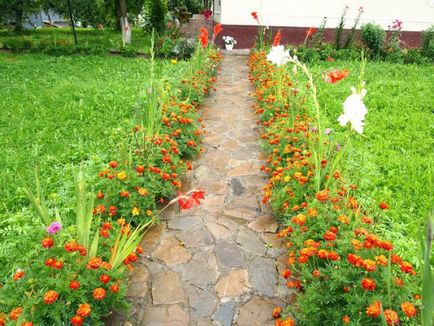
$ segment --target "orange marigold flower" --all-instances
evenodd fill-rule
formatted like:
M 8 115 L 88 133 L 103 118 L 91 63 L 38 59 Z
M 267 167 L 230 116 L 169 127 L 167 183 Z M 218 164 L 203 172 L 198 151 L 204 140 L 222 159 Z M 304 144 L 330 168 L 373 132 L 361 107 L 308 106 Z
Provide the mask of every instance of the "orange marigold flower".
M 362 245 L 359 240 L 355 239 L 354 238 L 351 242 L 351 244 L 354 248 L 354 249 L 358 251 L 359 250 L 362 248 Z
M 110 291 L 114 293 L 115 293 L 119 292 L 120 288 L 118 284 L 112 284 L 110 287 Z
M 344 324 L 349 324 L 350 322 L 350 320 L 349 315 L 348 317 L 347 315 L 343 317 L 342 320 Z
M 52 290 L 50 290 L 46 292 L 43 297 L 43 300 L 45 304 L 51 304 L 55 302 L 59 297 L 59 295 L 56 291 Z
M 58 270 L 62 269 L 64 265 L 63 261 L 62 261 L 58 260 L 60 261 L 55 261 L 53 265 L 51 267 L 54 269 Z
M 103 284 L 107 284 L 110 280 L 111 278 L 110 276 L 106 274 L 102 274 L 99 278 L 99 279 Z
M 291 270 L 288 269 L 282 272 L 282 277 L 286 279 L 288 279 L 291 275 Z
M 78 308 L 76 314 L 82 317 L 88 317 L 90 315 L 91 311 L 91 306 L 89 304 L 85 303 L 84 304 L 80 304 Z
M 367 307 L 366 313 L 367 315 L 372 317 L 376 317 L 380 316 L 382 308 L 381 302 L 379 301 L 374 301 L 371 305 Z
M 401 279 L 397 277 L 395 278 L 394 279 L 394 284 L 398 286 L 404 286 L 404 281 Z
M 382 266 L 386 266 L 388 265 L 388 261 L 386 257 L 383 255 L 379 255 L 381 256 L 375 256 L 375 259 L 377 264 Z
M 13 276 L 13 280 L 16 281 L 24 277 L 25 273 L 23 270 L 17 270 L 14 274 Z
M 11 320 L 17 320 L 22 313 L 23 311 L 21 307 L 18 307 L 14 309 L 10 312 L 9 316 Z
M 70 321 L 72 325 L 76 326 L 80 326 L 83 325 L 84 321 L 82 317 L 78 315 L 76 315 L 72 317 Z
M 402 271 L 409 274 L 415 274 L 415 273 L 411 264 L 407 262 L 402 262 L 400 265 L 400 267 L 401 271 Z
M 33 326 L 33 322 L 25 321 L 27 322 L 24 322 L 20 325 L 23 326 Z
M 67 252 L 74 252 L 78 250 L 78 245 L 75 241 L 72 241 L 65 243 L 64 248 Z
M 291 221 L 295 224 L 300 225 L 298 226 L 303 226 L 305 224 L 306 220 L 306 216 L 302 214 L 299 214 L 291 218 Z
M 273 311 L 273 317 L 275 318 L 279 318 L 282 311 L 282 308 L 278 306 L 279 307 L 276 307 Z
M 316 217 L 318 214 L 318 212 L 316 208 L 309 208 L 307 213 L 308 217 Z
M 336 234 L 333 232 L 329 230 L 324 234 L 324 239 L 327 241 L 332 241 L 336 240 Z
M 384 312 L 384 316 L 388 325 L 396 325 L 399 323 L 399 319 L 398 314 L 394 311 L 390 309 L 386 309 Z
M 80 283 L 76 280 L 72 280 L 69 285 L 69 287 L 71 290 L 75 290 L 79 288 L 80 287 Z
M 106 293 L 105 289 L 101 288 L 97 288 L 93 290 L 93 298 L 96 300 L 103 300 L 106 295 Z
M 116 168 L 118 166 L 118 162 L 116 161 L 111 161 L 110 163 L 109 161 L 109 166 L 112 168 Z
M 385 202 L 380 202 L 379 207 L 379 208 L 383 210 L 387 210 L 389 209 L 389 205 Z
M 314 270 L 313 272 L 312 270 L 312 275 L 317 278 L 321 276 L 321 272 L 318 270 Z
M 415 307 L 412 303 L 408 302 L 405 302 L 401 304 L 401 308 L 402 310 L 405 314 L 407 316 L 410 318 L 415 316 L 417 313 L 417 311 Z
M 363 259 L 362 265 L 365 270 L 369 272 L 375 271 L 376 269 L 376 265 L 375 261 L 369 259 L 365 259 L 364 261 Z
M 347 259 L 349 263 L 353 265 L 358 267 L 362 265 L 363 261 L 363 260 L 360 256 L 353 254 L 348 254 Z
M 316 199 L 321 202 L 324 203 L 328 200 L 329 196 L 329 192 L 331 192 L 327 189 L 325 190 L 319 191 L 316 195 Z
M 367 291 L 371 291 L 375 290 L 376 286 L 376 284 L 375 280 L 367 278 L 364 278 L 361 283 L 362 287 Z
M 338 253 L 333 251 L 329 252 L 327 254 L 327 259 L 334 261 L 336 261 L 340 259 L 340 257 Z
M 346 215 L 339 215 L 338 217 L 338 221 L 344 224 L 349 224 L 350 220 L 349 219 Z
M 102 259 L 98 257 L 93 257 L 91 258 L 90 258 L 87 264 L 87 269 L 98 269 L 100 266 L 102 262 Z
M 47 248 L 51 248 L 54 244 L 54 240 L 52 238 L 48 237 L 47 237 L 43 239 L 41 243 L 42 243 L 42 247 Z
M 401 264 L 402 262 L 402 258 L 395 254 L 391 254 L 391 262 L 394 264 Z

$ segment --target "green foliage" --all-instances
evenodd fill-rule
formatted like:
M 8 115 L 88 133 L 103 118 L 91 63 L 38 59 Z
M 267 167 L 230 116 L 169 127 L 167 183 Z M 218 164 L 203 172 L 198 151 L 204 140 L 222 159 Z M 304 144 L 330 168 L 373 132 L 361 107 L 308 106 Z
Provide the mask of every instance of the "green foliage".
M 381 51 L 383 47 L 386 34 L 381 26 L 373 23 L 368 23 L 361 26 L 361 36 L 362 40 L 371 53 L 368 53 L 375 58 L 379 58 Z
M 422 54 L 434 62 L 434 25 L 422 32 Z
M 149 31 L 154 30 L 159 33 L 163 32 L 165 30 L 167 21 L 166 22 L 167 12 L 168 14 L 167 0 L 145 0 L 145 15 L 147 22 L 145 28 Z
M 432 246 L 434 239 L 434 217 L 431 213 L 427 221 L 426 231 L 426 235 L 424 240 L 421 236 L 421 243 L 423 262 L 423 271 L 422 278 L 423 282 L 422 295 L 422 304 L 424 308 L 422 312 L 422 326 L 432 326 L 434 319 L 434 271 L 431 264 L 432 250 Z
M 335 31 L 335 47 L 338 51 L 341 47 L 341 46 L 342 40 L 341 42 L 343 30 L 344 29 L 346 13 L 347 13 L 349 7 L 346 5 L 340 18 L 339 23 Z

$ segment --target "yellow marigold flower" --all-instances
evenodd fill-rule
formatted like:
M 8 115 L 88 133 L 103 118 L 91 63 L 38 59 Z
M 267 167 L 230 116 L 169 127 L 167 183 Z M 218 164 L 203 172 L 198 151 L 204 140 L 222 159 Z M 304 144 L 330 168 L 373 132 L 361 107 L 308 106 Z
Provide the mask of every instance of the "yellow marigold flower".
M 146 213 L 147 216 L 150 216 L 154 213 L 150 210 L 147 210 Z
M 131 213 L 132 211 L 132 215 L 135 216 L 139 215 L 140 213 L 140 208 L 136 207 L 133 207 Z
M 122 171 L 117 174 L 117 178 L 122 181 L 126 180 L 127 176 L 126 172 L 124 171 Z
M 172 59 L 171 62 L 173 64 L 177 64 L 177 60 L 176 59 Z

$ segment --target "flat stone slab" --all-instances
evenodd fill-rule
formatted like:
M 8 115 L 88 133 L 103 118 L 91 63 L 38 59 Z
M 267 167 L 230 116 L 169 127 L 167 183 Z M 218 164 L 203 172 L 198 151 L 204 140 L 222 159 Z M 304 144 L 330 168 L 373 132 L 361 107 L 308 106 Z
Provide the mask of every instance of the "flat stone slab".
M 261 295 L 265 295 L 271 297 L 275 294 L 278 281 L 276 273 L 275 260 L 271 258 L 265 258 L 259 257 L 247 263 L 249 272 L 251 284 L 255 292 Z
M 251 230 L 246 227 L 241 227 L 239 232 L 236 238 L 236 242 L 241 246 L 241 249 L 249 253 L 259 255 L 264 255 L 267 249 L 265 244 L 258 236 L 255 232 Z
M 214 321 L 219 322 L 220 325 L 225 326 L 229 326 L 233 325 L 232 322 L 234 318 L 235 308 L 236 303 L 233 301 L 227 301 L 221 304 L 213 318 Z
M 212 316 L 214 312 L 218 305 L 218 301 L 217 297 L 208 291 L 203 290 L 198 288 L 194 286 L 186 286 L 185 291 L 188 298 L 188 301 L 191 308 L 191 316 L 195 319 L 200 320 Z
M 152 288 L 152 297 L 154 305 L 163 304 L 170 304 L 181 303 L 186 302 L 186 297 L 182 287 L 182 283 L 179 278 L 178 274 L 172 271 L 161 272 L 161 273 L 157 275 L 153 281 Z
M 228 276 L 223 277 L 217 282 L 216 287 L 216 292 L 220 298 L 229 297 L 237 297 L 248 292 L 251 287 L 248 280 L 248 272 L 244 268 L 239 270 L 233 270 L 229 272 Z
M 221 241 L 217 243 L 214 250 L 216 254 L 217 260 L 221 266 L 228 268 L 238 268 L 244 266 L 244 261 L 242 252 L 233 242 L 225 241 Z
M 130 298 L 142 298 L 146 296 L 149 292 L 149 288 L 148 281 L 149 283 L 150 273 L 146 267 L 135 267 L 130 277 L 130 284 L 126 296 Z
M 176 265 L 185 263 L 191 259 L 191 254 L 184 247 L 181 242 L 172 235 L 167 235 L 161 242 L 157 249 L 153 252 L 152 256 L 164 262 L 169 265 Z
M 274 233 L 276 232 L 278 228 L 278 224 L 277 223 L 271 215 L 266 215 L 256 219 L 256 220 L 248 224 L 248 227 L 253 230 L 259 232 L 265 232 Z
M 212 251 L 201 251 L 194 255 L 191 261 L 184 265 L 182 271 L 182 279 L 186 281 L 199 287 L 204 287 L 210 284 L 213 284 L 217 281 L 218 275 L 216 257 Z
M 187 312 L 182 309 L 179 305 L 170 305 L 172 306 L 150 307 L 145 310 L 143 318 L 141 324 L 143 326 L 184 326 L 189 325 L 190 318 Z
M 265 298 L 254 296 L 252 299 L 242 306 L 236 319 L 236 325 L 241 326 L 274 326 L 275 322 L 272 313 L 276 305 L 276 304 Z
M 205 226 L 199 225 L 199 226 L 192 228 L 184 230 L 179 233 L 179 238 L 187 248 L 201 248 L 206 247 L 212 245 L 214 241 L 212 236 Z

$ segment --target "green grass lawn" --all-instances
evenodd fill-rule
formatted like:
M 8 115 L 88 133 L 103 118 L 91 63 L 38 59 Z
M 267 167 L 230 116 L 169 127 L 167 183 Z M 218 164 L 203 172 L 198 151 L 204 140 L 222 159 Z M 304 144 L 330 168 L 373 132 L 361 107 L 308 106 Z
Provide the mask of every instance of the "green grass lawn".
M 38 44 L 42 41 L 48 45 L 60 44 L 65 45 L 74 45 L 74 39 L 71 28 L 43 28 L 35 30 L 29 30 L 18 33 L 16 33 L 12 30 L 0 30 L 0 48 L 3 43 L 13 40 L 16 41 L 31 40 L 33 44 Z M 122 44 L 122 39 L 121 32 L 116 30 L 111 29 L 99 30 L 87 28 L 76 28 L 77 34 L 78 44 L 84 46 L 99 46 L 107 49 L 108 50 L 112 49 L 117 50 L 121 48 Z M 134 50 L 147 53 L 149 50 L 151 36 L 138 29 L 132 29 L 132 41 L 131 46 Z
M 353 137 L 351 141 L 351 149 L 344 164 L 363 194 L 375 205 L 384 200 L 390 204 L 389 216 L 390 220 L 382 221 L 382 231 L 396 240 L 402 247 L 413 250 L 406 255 L 415 256 L 419 232 L 423 232 L 428 214 L 434 207 L 434 149 L 433 145 L 434 125 L 433 113 L 434 109 L 434 65 L 403 65 L 379 62 L 368 62 L 366 69 L 366 87 L 368 91 L 365 101 L 368 111 L 365 123 L 364 137 Z M 322 106 L 326 111 L 327 125 L 337 132 L 343 131 L 336 120 L 342 112 L 342 104 L 346 97 L 351 94 L 350 87 L 357 84 L 359 69 L 359 62 L 337 62 L 331 63 L 321 62 L 313 65 L 312 69 L 316 73 L 333 68 L 350 69 L 350 76 L 336 84 L 327 84 L 321 82 L 319 98 Z
M 38 55 L 14 55 L 0 54 L 0 167 L 0 212 L 18 210 L 22 206 L 27 206 L 27 201 L 17 189 L 20 184 L 18 174 L 22 176 L 32 186 L 34 167 L 39 168 L 44 187 L 50 192 L 60 192 L 66 184 L 71 185 L 73 168 L 84 161 L 99 168 L 112 157 L 114 152 L 118 150 L 118 143 L 127 137 L 127 130 L 131 130 L 134 106 L 140 94 L 146 87 L 150 69 L 149 60 L 106 56 L 102 57 L 87 56 L 57 57 Z M 171 76 L 173 80 L 181 73 L 184 61 L 174 65 L 167 61 L 160 61 L 157 65 L 157 76 Z

